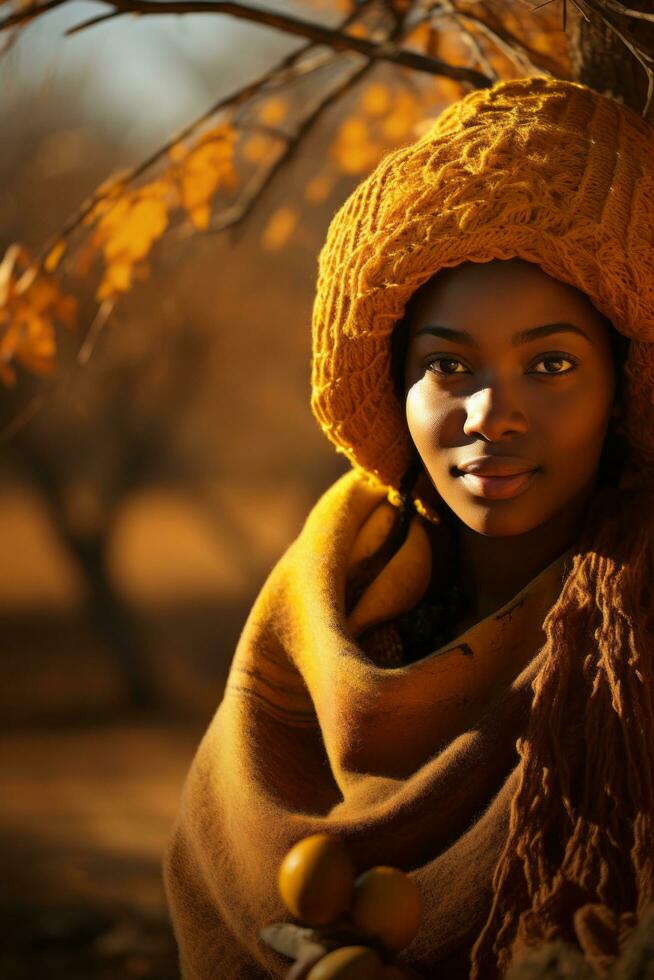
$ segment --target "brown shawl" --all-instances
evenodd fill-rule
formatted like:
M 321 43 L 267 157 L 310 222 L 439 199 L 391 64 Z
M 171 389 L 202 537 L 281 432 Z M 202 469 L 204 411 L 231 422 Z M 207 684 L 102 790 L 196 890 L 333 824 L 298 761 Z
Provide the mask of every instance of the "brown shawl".
M 517 790 L 517 739 L 524 732 L 533 696 L 531 684 L 543 664 L 543 619 L 560 594 L 572 548 L 559 557 L 507 604 L 445 646 L 412 664 L 390 669 L 374 663 L 348 631 L 344 596 L 349 562 L 360 529 L 386 496 L 353 469 L 334 483 L 314 506 L 301 532 L 271 572 L 248 617 L 233 660 L 224 697 L 198 749 L 185 784 L 181 805 L 165 856 L 164 879 L 185 980 L 283 978 L 291 962 L 261 942 L 259 929 L 272 922 L 291 919 L 277 892 L 276 873 L 283 856 L 297 840 L 322 830 L 342 836 L 358 870 L 381 864 L 402 868 L 414 878 L 423 896 L 424 914 L 419 933 L 398 959 L 428 976 L 468 980 L 470 951 L 490 913 L 492 875 L 507 834 L 511 800 Z M 413 592 L 402 582 L 404 608 L 410 609 L 426 587 L 424 569 Z

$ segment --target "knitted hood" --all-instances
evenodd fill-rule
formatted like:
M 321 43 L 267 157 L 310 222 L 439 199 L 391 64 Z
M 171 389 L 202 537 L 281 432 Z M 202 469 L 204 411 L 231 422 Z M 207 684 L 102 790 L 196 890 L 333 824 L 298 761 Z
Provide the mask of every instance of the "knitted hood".
M 654 440 L 649 425 L 654 377 L 654 129 L 632 110 L 577 83 L 542 76 L 501 82 L 488 89 L 473 91 L 444 110 L 419 141 L 390 153 L 356 189 L 333 217 L 319 259 L 319 272 L 313 312 L 312 410 L 325 434 L 357 469 L 396 492 L 413 457 L 411 440 L 391 375 L 391 335 L 411 295 L 439 270 L 467 261 L 480 262 L 518 257 L 536 264 L 553 277 L 580 289 L 631 343 L 624 369 L 624 436 L 628 449 L 627 466 L 643 480 L 654 474 Z

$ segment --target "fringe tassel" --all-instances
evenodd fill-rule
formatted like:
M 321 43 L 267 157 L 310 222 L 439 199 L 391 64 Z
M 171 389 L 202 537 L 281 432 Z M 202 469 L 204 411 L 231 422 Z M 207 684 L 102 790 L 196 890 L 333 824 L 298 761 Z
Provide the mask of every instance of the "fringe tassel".
M 603 977 L 637 920 L 654 896 L 654 769 L 651 763 L 654 743 L 654 527 L 654 496 L 650 490 L 605 488 L 597 493 L 588 510 L 577 553 L 559 599 L 543 623 L 548 653 L 543 669 L 533 683 L 534 698 L 526 736 L 518 741 L 520 780 L 511 806 L 509 835 L 493 876 L 493 900 L 489 917 L 473 948 L 470 980 L 492 980 L 503 975 L 514 955 L 555 938 L 574 944 Z

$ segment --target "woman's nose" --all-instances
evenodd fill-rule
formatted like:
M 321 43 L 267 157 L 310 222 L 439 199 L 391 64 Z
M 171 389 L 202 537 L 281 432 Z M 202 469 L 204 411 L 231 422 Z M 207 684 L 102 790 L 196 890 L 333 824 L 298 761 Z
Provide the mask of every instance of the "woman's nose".
M 527 427 L 527 422 L 524 413 L 514 399 L 503 389 L 489 386 L 476 392 L 466 400 L 466 420 L 464 424 L 465 435 L 480 435 L 490 441 L 497 441 L 508 436 L 524 433 Z

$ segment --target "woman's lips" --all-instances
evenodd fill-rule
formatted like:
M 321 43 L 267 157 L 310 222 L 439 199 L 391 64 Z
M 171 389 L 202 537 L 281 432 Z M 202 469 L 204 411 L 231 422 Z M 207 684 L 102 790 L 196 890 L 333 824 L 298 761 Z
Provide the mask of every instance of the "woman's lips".
M 535 469 L 527 472 L 508 476 L 483 476 L 479 474 L 462 472 L 460 476 L 466 487 L 473 495 L 492 499 L 504 499 L 516 496 L 528 487 L 539 470 Z

